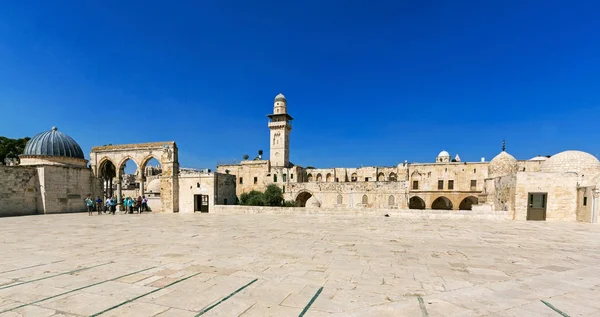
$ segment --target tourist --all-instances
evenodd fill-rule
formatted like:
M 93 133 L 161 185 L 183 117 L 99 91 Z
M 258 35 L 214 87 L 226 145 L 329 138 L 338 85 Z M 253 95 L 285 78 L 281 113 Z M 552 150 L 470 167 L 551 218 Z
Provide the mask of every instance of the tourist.
M 97 198 L 95 202 L 96 204 L 96 209 L 98 213 L 98 215 L 101 215 L 102 209 L 102 200 L 98 195 Z
M 113 215 L 115 215 L 117 202 L 116 203 L 116 198 L 112 197 L 111 196 L 110 203 L 111 211 Z
M 88 196 L 85 200 L 87 207 L 88 211 L 88 215 L 91 216 L 92 216 L 93 211 L 94 207 L 94 202 L 89 195 Z
M 105 203 L 104 209 L 104 213 L 110 213 L 111 199 L 110 197 L 107 197 Z
M 145 196 L 142 196 L 142 211 L 146 211 L 148 210 L 147 203 L 148 200 L 147 199 Z
M 132 214 L 133 212 L 133 202 L 132 198 L 128 196 L 126 199 L 127 199 L 127 209 L 129 214 Z
M 141 215 L 142 209 L 142 200 L 141 196 L 138 196 L 137 201 L 138 213 L 140 213 Z

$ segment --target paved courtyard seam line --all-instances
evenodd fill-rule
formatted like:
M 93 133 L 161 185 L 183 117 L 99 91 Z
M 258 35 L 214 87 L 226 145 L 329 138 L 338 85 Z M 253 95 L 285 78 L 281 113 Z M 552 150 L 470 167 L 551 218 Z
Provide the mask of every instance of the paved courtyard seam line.
M 20 308 L 35 304 L 51 299 L 71 293 L 84 289 L 91 287 L 111 281 L 112 281 L 125 277 L 139 273 L 145 271 L 155 268 L 157 267 L 155 266 L 153 267 L 152 267 L 141 270 L 123 275 L 107 280 L 95 283 L 85 286 L 81 287 L 65 292 L 55 295 L 48 297 L 35 301 L 15 307 L 8 309 L 9 310 L 0 311 L 0 314 L 14 310 Z
M 569 315 L 563 312 L 557 308 L 555 307 L 551 304 L 544 300 L 541 300 L 542 304 L 543 303 L 550 308 L 556 312 L 564 317 L 570 317 Z
M 193 317 L 197 317 L 202 315 L 209 311 L 213 308 L 220 304 L 244 289 L 252 284 L 258 280 L 256 279 L 254 279 L 254 280 L 245 285 L 217 302 L 214 304 L 204 309 L 203 309 L 197 314 Z
M 21 270 L 37 267 L 52 264 L 66 261 L 64 260 L 58 260 L 60 261 L 55 261 L 53 262 L 40 264 L 24 267 L 19 268 L 5 271 L 0 272 L 0 274 L 8 273 Z
M 140 295 L 111 307 L 99 312 L 92 315 L 89 317 L 93 317 L 98 316 L 114 309 L 132 302 L 138 299 L 151 294 L 179 283 L 196 276 L 202 273 L 203 272 L 199 272 L 179 280 L 173 282 L 164 286 L 151 291 Z
M 417 297 L 422 314 L 423 317 L 427 317 L 429 316 L 427 311 L 426 308 L 423 298 L 421 296 L 417 296 Z
M 304 315 L 308 310 L 320 294 L 322 292 L 323 288 L 324 287 L 320 287 L 314 296 L 313 296 L 309 302 L 300 314 L 299 317 L 305 316 Z
M 0 286 L 0 290 L 17 286 L 34 282 L 58 276 L 65 275 L 77 272 L 86 270 L 105 265 L 110 264 L 115 262 L 111 261 L 105 263 L 92 266 L 74 270 L 67 272 L 57 274 L 32 280 L 9 285 L 1 287 Z

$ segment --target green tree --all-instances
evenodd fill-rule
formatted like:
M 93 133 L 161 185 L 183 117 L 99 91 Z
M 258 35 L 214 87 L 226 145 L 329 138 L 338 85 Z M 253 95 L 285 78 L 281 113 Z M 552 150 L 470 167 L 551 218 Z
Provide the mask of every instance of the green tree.
M 266 206 L 282 206 L 284 200 L 282 191 L 277 185 L 271 184 L 266 187 L 267 188 L 264 193 L 264 201 Z
M 21 138 L 17 139 L 13 139 L 2 136 L 0 136 L 0 164 L 4 164 L 5 158 L 18 158 L 18 154 L 19 155 L 23 154 L 26 144 L 30 139 L 29 137 Z
M 240 194 L 239 205 L 258 206 L 263 206 L 264 204 L 264 197 L 263 193 L 255 190 L 249 191 L 251 192 Z

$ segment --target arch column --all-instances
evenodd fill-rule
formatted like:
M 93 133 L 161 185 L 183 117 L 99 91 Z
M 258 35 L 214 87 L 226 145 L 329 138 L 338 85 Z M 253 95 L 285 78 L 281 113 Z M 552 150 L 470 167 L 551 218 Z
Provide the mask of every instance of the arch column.
M 122 177 L 119 172 L 116 177 L 117 181 L 117 185 L 116 183 L 117 189 L 117 208 L 121 211 L 123 210 L 122 191 Z

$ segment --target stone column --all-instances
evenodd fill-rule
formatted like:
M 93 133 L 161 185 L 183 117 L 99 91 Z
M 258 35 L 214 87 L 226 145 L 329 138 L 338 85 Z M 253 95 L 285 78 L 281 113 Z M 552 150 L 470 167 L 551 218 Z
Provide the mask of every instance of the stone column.
M 122 202 L 122 178 L 118 178 L 117 184 L 117 205 L 120 211 L 124 210 L 123 209 Z
M 138 180 L 140 185 L 139 184 L 139 189 L 140 191 L 139 196 L 144 196 L 144 190 L 145 192 L 144 183 L 144 179 L 143 177 Z

